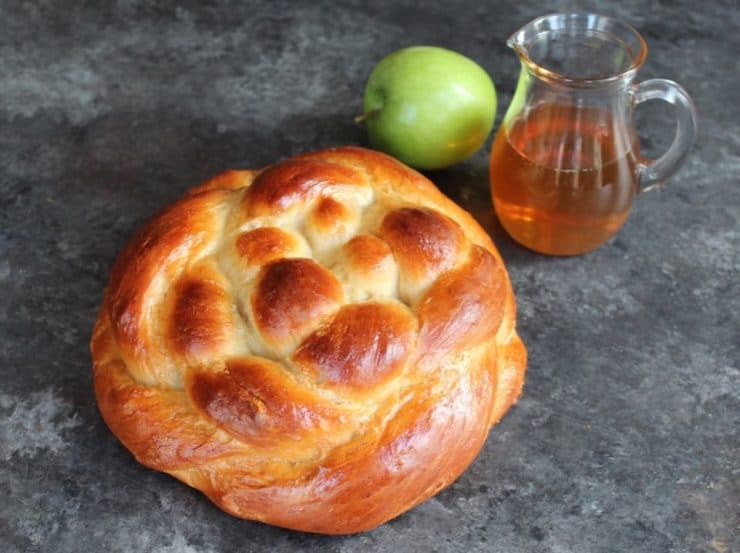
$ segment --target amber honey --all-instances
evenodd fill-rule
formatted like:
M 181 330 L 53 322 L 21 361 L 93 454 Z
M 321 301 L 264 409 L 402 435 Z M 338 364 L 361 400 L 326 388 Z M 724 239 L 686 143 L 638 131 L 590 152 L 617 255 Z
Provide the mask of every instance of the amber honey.
M 528 111 L 526 117 L 500 129 L 493 144 L 490 163 L 490 181 L 495 210 L 502 225 L 515 240 L 536 251 L 554 255 L 575 255 L 595 249 L 613 236 L 626 220 L 638 180 L 638 157 L 636 137 L 625 130 L 621 122 L 613 120 L 612 112 L 607 109 L 555 104 L 541 104 Z

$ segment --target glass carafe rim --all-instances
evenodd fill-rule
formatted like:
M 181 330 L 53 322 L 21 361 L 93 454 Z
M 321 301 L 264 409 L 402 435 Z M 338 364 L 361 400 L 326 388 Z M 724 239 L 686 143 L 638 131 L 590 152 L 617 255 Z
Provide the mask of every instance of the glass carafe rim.
M 585 12 L 573 12 L 569 13 L 554 13 L 541 16 L 531 21 L 512 34 L 505 44 L 515 50 L 524 66 L 537 77 L 547 81 L 573 87 L 595 87 L 609 85 L 617 82 L 630 81 L 646 59 L 648 50 L 646 41 L 634 27 L 624 21 L 608 16 Z M 580 27 L 584 29 L 593 29 L 602 30 L 607 27 L 619 36 L 629 36 L 637 45 L 636 51 L 627 50 L 630 56 L 630 65 L 622 71 L 604 77 L 592 78 L 583 78 L 566 75 L 546 68 L 541 65 L 531 58 L 527 50 L 527 44 L 532 42 L 535 37 L 547 32 L 554 32 L 561 29 Z

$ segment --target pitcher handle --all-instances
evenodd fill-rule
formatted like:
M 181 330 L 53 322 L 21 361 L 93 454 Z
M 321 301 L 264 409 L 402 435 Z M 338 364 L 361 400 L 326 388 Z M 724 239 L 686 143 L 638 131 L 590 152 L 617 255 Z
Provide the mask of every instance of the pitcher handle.
M 677 122 L 676 133 L 672 144 L 664 154 L 654 160 L 644 159 L 640 166 L 639 191 L 647 191 L 660 186 L 678 170 L 684 162 L 695 140 L 697 124 L 697 114 L 693 101 L 684 88 L 675 82 L 667 79 L 649 79 L 637 85 L 635 89 L 635 104 L 656 99 L 663 100 L 675 106 Z

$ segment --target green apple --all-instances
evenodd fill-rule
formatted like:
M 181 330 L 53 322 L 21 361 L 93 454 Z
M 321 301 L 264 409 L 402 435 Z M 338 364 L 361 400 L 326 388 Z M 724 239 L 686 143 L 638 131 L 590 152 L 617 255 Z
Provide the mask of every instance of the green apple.
M 395 51 L 384 58 L 377 64 L 369 76 L 364 95 L 364 114 L 359 118 L 364 120 L 370 141 L 373 147 L 391 154 L 407 164 L 420 169 L 436 169 L 446 167 L 464 160 L 480 148 L 490 132 L 495 118 L 497 104 L 495 87 L 486 71 L 469 58 L 447 49 L 429 46 L 414 46 Z

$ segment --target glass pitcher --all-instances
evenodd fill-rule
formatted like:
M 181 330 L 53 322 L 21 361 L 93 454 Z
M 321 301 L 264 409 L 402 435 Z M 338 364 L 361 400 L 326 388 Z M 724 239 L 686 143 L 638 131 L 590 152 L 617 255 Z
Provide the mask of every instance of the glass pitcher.
M 512 35 L 507 43 L 520 56 L 521 68 L 516 91 L 492 146 L 490 161 L 490 182 L 495 210 L 504 228 L 516 241 L 538 252 L 555 255 L 581 254 L 599 247 L 620 229 L 627 217 L 635 193 L 661 184 L 673 174 L 685 160 L 695 137 L 696 115 L 692 101 L 684 89 L 674 82 L 655 78 L 635 85 L 634 77 L 647 56 L 646 43 L 639 33 L 629 25 L 607 17 L 587 14 L 556 14 L 537 18 Z M 674 105 L 677 118 L 677 132 L 670 149 L 655 161 L 641 157 L 634 121 L 635 105 L 650 99 L 661 99 Z

